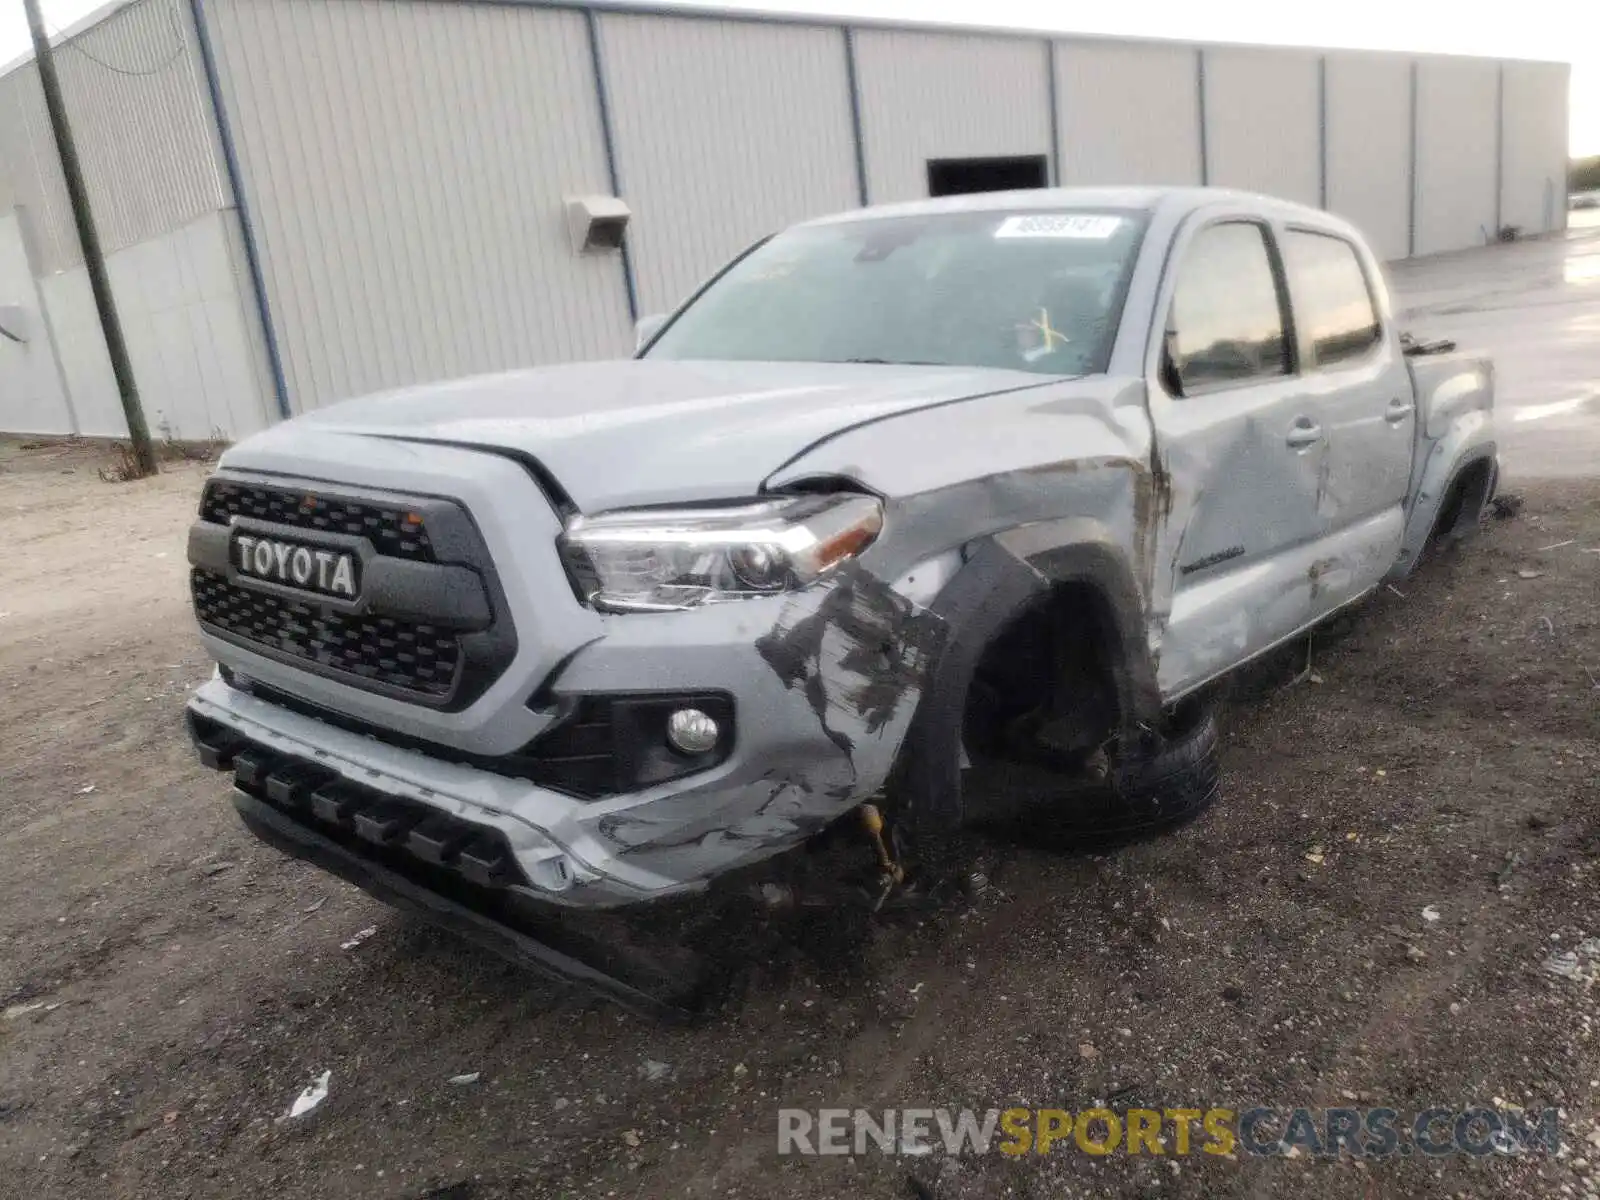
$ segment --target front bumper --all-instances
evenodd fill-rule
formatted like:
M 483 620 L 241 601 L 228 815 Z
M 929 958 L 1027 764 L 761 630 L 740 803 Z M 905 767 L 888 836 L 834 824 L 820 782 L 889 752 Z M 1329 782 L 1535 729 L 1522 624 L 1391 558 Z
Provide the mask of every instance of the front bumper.
M 639 1014 L 659 1019 L 686 1020 L 697 1017 L 702 999 L 695 980 L 684 976 L 665 988 L 630 981 L 587 960 L 578 948 L 565 948 L 559 925 L 533 920 L 504 904 L 494 887 L 475 884 L 436 867 L 431 869 L 403 856 L 374 853 L 370 847 L 353 848 L 347 839 L 313 828 L 271 804 L 239 790 L 233 800 L 243 823 L 256 837 L 284 853 L 309 862 L 426 921 L 518 965 L 525 966 L 556 980 L 578 983 Z
M 581 650 L 550 685 L 556 696 L 694 689 L 732 695 L 738 733 L 731 757 L 713 769 L 647 789 L 585 800 L 529 782 L 379 741 L 258 698 L 215 679 L 196 692 L 188 707 L 199 728 L 279 761 L 298 763 L 370 795 L 445 815 L 492 834 L 508 849 L 517 871 L 509 886 L 558 905 L 609 908 L 697 890 L 713 878 L 791 848 L 881 789 L 895 761 L 942 634 L 940 621 L 857 569 L 799 594 L 667 614 L 612 618 L 604 637 Z

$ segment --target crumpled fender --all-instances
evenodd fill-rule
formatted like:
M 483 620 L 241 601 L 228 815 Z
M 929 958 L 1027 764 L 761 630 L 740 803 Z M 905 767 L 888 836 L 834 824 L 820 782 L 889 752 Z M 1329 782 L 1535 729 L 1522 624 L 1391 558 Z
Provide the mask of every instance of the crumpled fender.
M 968 684 L 980 655 L 996 634 L 1053 586 L 1082 583 L 1093 588 L 1115 640 L 1112 655 L 1121 718 L 1132 723 L 1157 716 L 1160 704 L 1148 626 L 1147 588 L 1155 570 L 1156 531 L 1170 504 L 1169 480 L 1154 450 L 1144 383 L 1138 378 L 1099 376 L 1080 379 L 1042 379 L 1037 386 L 864 423 L 814 446 L 768 478 L 768 491 L 843 480 L 885 497 L 885 532 L 861 559 L 861 566 L 919 606 L 916 622 L 937 624 L 943 631 L 938 652 L 930 657 L 909 732 L 897 758 L 890 786 L 910 789 L 918 814 L 941 827 L 959 820 L 961 722 Z
M 1480 507 L 1491 499 L 1498 470 L 1498 463 L 1489 415 L 1481 411 L 1464 416 L 1444 439 L 1434 444 L 1426 459 L 1407 519 L 1401 550 L 1387 576 L 1388 580 L 1399 580 L 1409 575 L 1418 564 L 1446 499 L 1459 479 L 1471 468 L 1485 460 L 1491 464 L 1488 483 L 1478 501 Z
M 1485 459 L 1494 464 L 1497 450 L 1493 415 L 1494 377 L 1490 359 L 1451 355 L 1433 359 L 1412 360 L 1408 364 L 1418 400 L 1421 429 L 1413 463 L 1409 508 L 1401 548 L 1387 578 L 1402 579 L 1415 568 L 1432 532 L 1442 506 L 1461 474 Z M 1486 503 L 1491 493 L 1486 488 L 1481 501 Z

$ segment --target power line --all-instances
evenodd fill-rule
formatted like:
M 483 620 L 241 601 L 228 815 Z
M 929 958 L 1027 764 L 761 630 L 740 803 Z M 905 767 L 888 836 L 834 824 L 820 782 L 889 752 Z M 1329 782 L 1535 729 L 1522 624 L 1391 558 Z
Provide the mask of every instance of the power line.
M 55 59 L 37 0 L 23 0 L 37 64 L 40 87 L 61 167 L 62 175 L 84 259 L 84 265 L 127 425 L 135 466 L 127 478 L 140 478 L 157 474 L 158 469 L 131 362 L 118 315 L 55 65 Z
M 159 63 L 146 69 L 135 69 L 119 66 L 100 58 L 85 48 L 80 42 L 91 30 L 84 30 L 69 40 L 61 30 L 53 29 L 53 36 L 59 40 L 59 48 L 71 49 L 102 68 L 118 75 L 137 78 L 157 75 L 168 69 L 186 50 L 186 44 L 178 21 L 176 8 L 170 5 L 166 10 L 176 42 L 170 53 Z

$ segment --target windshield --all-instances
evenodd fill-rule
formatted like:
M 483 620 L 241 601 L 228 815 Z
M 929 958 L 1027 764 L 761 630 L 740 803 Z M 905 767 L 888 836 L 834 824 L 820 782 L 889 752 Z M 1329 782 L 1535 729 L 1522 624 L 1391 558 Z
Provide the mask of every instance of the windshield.
M 670 359 L 901 363 L 1012 368 L 1046 374 L 1083 374 L 1104 372 L 1126 285 L 1144 226 L 1142 213 L 1073 211 L 1011 213 L 987 211 L 872 219 L 791 229 L 758 246 L 708 286 L 657 338 L 644 357 Z

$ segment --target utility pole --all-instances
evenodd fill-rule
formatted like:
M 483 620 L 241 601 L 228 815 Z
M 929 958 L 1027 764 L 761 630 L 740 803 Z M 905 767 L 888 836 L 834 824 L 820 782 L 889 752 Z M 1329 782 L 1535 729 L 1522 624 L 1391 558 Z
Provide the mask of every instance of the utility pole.
M 24 0 L 45 102 L 92 291 L 125 416 L 138 477 L 157 474 L 157 464 L 105 268 L 104 261 L 39 4 L 39 0 Z

